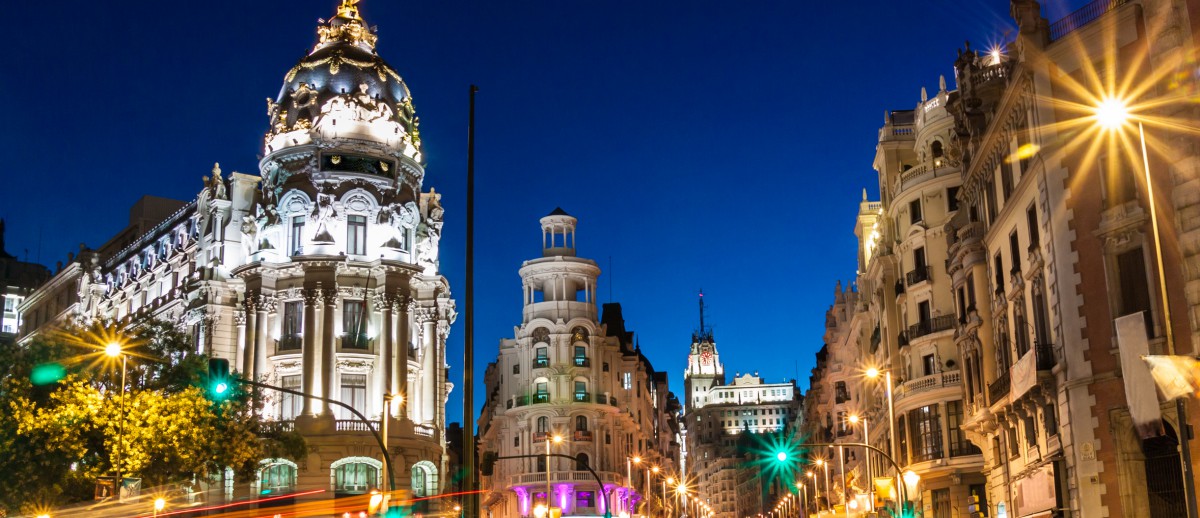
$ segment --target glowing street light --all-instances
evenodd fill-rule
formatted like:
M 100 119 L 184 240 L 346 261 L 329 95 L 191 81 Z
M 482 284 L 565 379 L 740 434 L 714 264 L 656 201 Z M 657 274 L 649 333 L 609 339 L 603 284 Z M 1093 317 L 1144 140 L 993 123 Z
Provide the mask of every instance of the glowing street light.
M 788 455 L 786 451 L 781 451 L 776 454 L 776 458 L 779 462 L 783 462 L 787 461 L 788 457 Z
M 121 421 L 119 426 L 117 443 L 114 447 L 114 467 L 118 482 L 117 495 L 120 499 L 120 492 L 123 485 L 123 474 L 121 468 L 121 454 L 120 445 L 123 441 L 125 421 L 126 377 L 127 360 L 128 356 L 123 353 L 121 344 L 117 341 L 111 341 L 105 345 L 105 354 L 109 357 L 114 359 L 120 356 L 121 362 L 121 403 L 120 407 Z
M 543 504 L 538 504 L 533 511 L 536 518 L 544 518 L 547 513 L 547 507 Z M 621 514 L 624 515 L 624 513 Z
M 161 513 L 164 509 L 166 504 L 166 500 L 160 497 L 155 499 L 153 503 L 153 510 L 154 508 L 153 516 L 157 516 L 160 511 Z
M 1105 97 L 1095 108 L 1094 118 L 1099 125 L 1106 130 L 1115 130 L 1124 126 L 1128 121 L 1130 117 L 1130 113 L 1128 105 L 1120 99 L 1113 97 Z

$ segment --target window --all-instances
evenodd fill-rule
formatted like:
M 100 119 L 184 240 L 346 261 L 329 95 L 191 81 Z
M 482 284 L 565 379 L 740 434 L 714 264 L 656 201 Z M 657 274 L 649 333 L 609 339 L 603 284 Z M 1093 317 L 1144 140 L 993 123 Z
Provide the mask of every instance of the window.
M 305 216 L 296 216 L 292 218 L 289 236 L 289 255 L 293 256 L 302 254 L 303 236 L 303 231 L 305 223 Z
M 1013 311 L 1014 331 L 1014 344 L 1016 348 L 1017 358 L 1021 358 L 1028 352 L 1030 348 L 1028 331 L 1030 326 L 1027 323 L 1024 313 L 1024 296 L 1022 293 L 1021 299 L 1015 307 Z
M 836 403 L 843 403 L 850 400 L 847 386 L 844 381 L 838 381 L 835 385 Z
M 941 141 L 935 140 L 930 144 L 930 149 L 932 158 L 941 158 L 943 155 L 943 146 Z
M 957 197 L 960 187 L 959 186 L 955 186 L 947 189 L 946 195 L 947 199 L 947 208 L 949 212 L 953 212 L 958 210 L 959 206 L 959 201 Z
M 1034 205 L 1030 205 L 1027 210 L 1027 229 L 1029 236 L 1029 247 L 1031 251 L 1040 245 L 1040 240 L 1039 227 L 1036 206 Z
M 279 350 L 293 350 L 300 349 L 302 344 L 303 314 L 302 303 L 299 301 L 288 301 L 284 303 L 283 313 L 282 332 L 279 341 Z
M 343 336 L 342 347 L 364 349 L 368 348 L 368 342 L 366 332 L 366 323 L 364 318 L 365 306 L 365 301 L 361 300 L 346 300 L 343 304 Z
M 1058 435 L 1058 426 L 1056 412 L 1056 407 L 1053 405 L 1047 405 L 1042 408 L 1043 424 L 1048 437 L 1050 437 Z
M 915 224 L 920 223 L 923 219 L 921 203 L 919 196 L 917 199 L 910 201 L 909 206 L 910 220 L 910 224 Z
M 421 461 L 414 465 L 411 472 L 412 476 L 411 492 L 414 497 L 424 497 L 436 495 L 438 486 L 437 475 L 437 470 L 435 465 L 428 461 Z
M 1002 258 L 999 252 L 997 252 L 994 257 L 993 262 L 995 281 L 995 289 L 997 294 L 1003 294 L 1005 287 L 1003 264 Z
M 576 431 L 588 431 L 588 424 L 587 417 L 582 415 L 576 416 L 575 423 L 575 427 Z
M 896 428 L 898 455 L 898 463 L 903 466 L 908 464 L 908 446 L 904 414 L 897 417 L 897 428 Z
M 303 398 L 293 394 L 283 393 L 280 400 L 280 421 L 292 421 L 302 413 L 303 405 Z M 301 390 L 301 376 L 297 375 L 281 376 L 281 387 L 297 391 Z
M 934 404 L 916 409 L 910 412 L 910 424 L 914 462 L 920 462 L 943 458 L 940 420 L 938 406 Z
M 944 488 L 931 490 L 932 498 L 933 518 L 952 518 L 950 498 L 950 488 Z
M 549 426 L 548 425 L 548 417 L 542 416 L 537 418 L 536 425 L 536 433 L 548 433 Z
M 1017 273 L 1021 272 L 1020 248 L 1019 243 L 1019 236 L 1015 230 L 1009 235 L 1010 256 L 1012 263 L 1012 273 Z
M 1000 170 L 1001 178 L 1001 185 L 1003 200 L 1006 204 L 1011 197 L 1014 187 L 1013 168 L 1007 156 L 1005 159 L 1001 160 Z
M 364 374 L 343 374 L 340 375 L 341 379 L 341 390 L 340 401 L 365 414 L 366 408 L 366 396 L 367 376 Z M 353 414 L 349 410 L 339 407 L 337 409 L 341 419 L 354 419 Z
M 260 478 L 260 490 L 265 492 L 284 491 L 289 490 L 295 487 L 296 479 L 296 467 L 290 464 L 281 463 L 270 465 L 262 469 L 259 474 Z
M 929 376 L 937 373 L 937 363 L 935 357 L 936 356 L 932 354 L 922 356 L 922 364 L 923 368 L 924 376 Z
M 993 179 L 989 179 L 983 187 L 986 209 L 987 221 L 985 222 L 989 225 L 992 224 L 995 220 L 997 213 L 995 190 L 995 184 Z
M 549 367 L 548 351 L 548 347 L 540 347 L 536 349 L 535 367 Z
M 587 387 L 587 382 L 578 380 L 574 382 L 574 396 L 575 401 L 580 402 L 585 402 L 588 400 Z
M 520 371 L 519 364 L 514 364 L 512 367 L 512 374 L 516 375 L 520 373 Z
M 595 507 L 595 493 L 591 491 L 578 491 L 576 494 L 576 508 L 591 508 Z M 585 458 L 584 464 L 586 465 L 586 454 L 581 453 L 580 456 Z
M 1142 248 L 1139 247 L 1116 255 L 1116 261 L 1120 295 L 1118 302 L 1119 306 L 1118 314 L 1122 316 L 1145 311 L 1147 330 L 1148 334 L 1153 332 L 1152 318 L 1150 312 L 1151 306 L 1149 289 L 1147 279 L 1145 262 Z
M 352 255 L 366 255 L 366 217 L 361 215 L 349 215 L 347 219 L 347 235 L 346 239 L 347 247 L 347 254 Z
M 589 456 L 585 453 L 579 453 L 576 457 L 576 465 L 575 467 L 577 471 L 587 471 L 589 466 Z
M 969 441 L 961 428 L 963 417 L 962 401 L 952 401 L 946 403 L 947 414 L 950 444 L 949 443 L 950 457 L 981 454 L 979 448 Z
M 1015 427 L 1007 427 L 1006 432 L 1007 446 L 1010 459 L 1017 457 L 1019 454 L 1017 431 Z
M 623 372 L 622 375 L 622 385 L 623 389 L 628 390 L 632 389 L 632 374 L 629 372 Z
M 575 366 L 581 367 L 585 367 L 589 366 L 587 355 L 586 348 L 585 346 L 574 346 L 574 362 Z
M 548 383 L 544 381 L 540 381 L 536 383 L 536 389 L 535 402 L 548 402 L 549 398 L 548 389 Z
M 513 437 L 513 447 L 519 447 L 520 445 L 520 437 L 521 436 L 517 435 Z
M 349 462 L 334 468 L 334 486 L 336 492 L 346 492 L 363 493 L 379 487 L 379 469 L 372 465 L 364 462 Z

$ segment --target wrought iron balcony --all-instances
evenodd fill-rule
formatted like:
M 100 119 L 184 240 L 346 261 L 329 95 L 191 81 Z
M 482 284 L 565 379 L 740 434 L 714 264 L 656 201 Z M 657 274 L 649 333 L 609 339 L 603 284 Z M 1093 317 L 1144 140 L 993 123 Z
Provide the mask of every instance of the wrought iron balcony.
M 591 402 L 591 395 L 585 392 L 578 392 L 574 394 L 573 400 L 576 402 Z
M 898 347 L 903 347 L 909 345 L 909 339 L 907 331 L 903 331 L 897 334 L 897 339 Z
M 919 266 L 906 274 L 906 282 L 908 286 L 911 286 L 923 282 L 929 281 L 931 277 L 931 268 L 928 266 Z
M 943 315 L 918 322 L 910 326 L 908 330 L 909 339 L 915 339 L 930 334 L 954 328 L 955 323 L 953 315 Z
M 358 349 L 365 350 L 370 349 L 370 340 L 365 333 L 347 333 L 342 339 L 341 345 L 342 349 Z
M 532 435 L 532 440 L 535 442 L 543 442 L 548 440 L 549 436 L 549 432 L 534 432 Z
M 580 441 L 589 442 L 593 441 L 593 433 L 588 430 L 575 430 L 573 436 L 573 441 Z
M 989 401 L 994 403 L 1009 394 L 1011 386 L 1011 380 L 1008 372 L 1004 372 L 994 381 L 988 385 L 988 389 Z
M 589 358 L 585 357 L 574 357 L 574 365 L 577 367 L 590 367 L 590 362 Z
M 1036 370 L 1052 370 L 1056 362 L 1052 344 L 1039 344 L 1035 346 L 1036 362 Z
M 535 358 L 532 363 L 532 368 L 549 368 L 550 363 L 548 358 Z
M 299 334 L 293 334 L 291 335 L 285 335 L 277 340 L 277 351 L 292 351 L 301 350 L 303 345 L 303 336 Z

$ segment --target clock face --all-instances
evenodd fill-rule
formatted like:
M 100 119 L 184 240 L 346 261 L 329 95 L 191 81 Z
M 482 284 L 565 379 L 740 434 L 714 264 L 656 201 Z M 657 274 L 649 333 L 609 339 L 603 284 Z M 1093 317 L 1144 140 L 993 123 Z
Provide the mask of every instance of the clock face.
M 707 365 L 712 363 L 712 353 L 708 351 L 705 351 L 700 354 L 700 359 L 701 363 Z

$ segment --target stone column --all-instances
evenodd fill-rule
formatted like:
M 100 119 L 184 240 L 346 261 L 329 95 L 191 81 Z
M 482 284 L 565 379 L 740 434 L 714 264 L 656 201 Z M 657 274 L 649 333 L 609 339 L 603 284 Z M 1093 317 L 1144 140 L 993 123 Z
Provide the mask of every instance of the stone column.
M 316 326 L 316 314 L 315 309 L 320 300 L 319 289 L 305 289 L 304 294 L 303 324 L 302 377 L 303 391 L 307 394 L 314 394 L 317 386 L 315 383 L 316 369 L 319 360 Z M 305 397 L 302 411 L 303 415 L 313 415 L 313 409 L 314 399 Z
M 321 290 L 324 304 L 321 334 L 322 341 L 321 346 L 321 378 L 322 394 L 326 397 L 336 399 L 333 385 L 335 376 L 334 329 L 335 331 L 334 318 L 336 313 L 337 289 L 328 288 Z M 325 404 L 323 408 L 322 415 L 328 415 L 332 413 L 331 405 Z
M 436 393 L 435 389 L 437 346 L 437 327 L 436 308 L 420 308 L 419 313 L 422 326 L 422 343 L 421 347 L 422 353 L 422 362 L 420 386 L 420 411 L 419 418 L 421 423 L 432 423 L 435 417 L 435 401 Z
M 255 356 L 252 375 L 256 378 L 263 376 L 266 372 L 269 353 L 268 348 L 268 339 L 272 326 L 270 325 L 276 311 L 277 299 L 273 296 L 259 296 L 257 309 L 256 330 L 254 337 L 255 343 Z
M 252 344 L 249 343 L 249 335 L 247 332 L 247 322 L 252 312 L 245 309 L 236 309 L 233 314 L 233 318 L 236 329 L 235 361 L 233 363 L 233 368 L 246 372 L 244 367 L 247 362 L 247 358 L 252 358 Z
M 377 348 L 378 366 L 376 370 L 382 381 L 380 385 L 381 393 L 396 393 L 394 381 L 395 376 L 392 367 L 394 359 L 394 337 L 392 321 L 393 303 L 393 297 L 387 293 L 376 297 L 376 303 L 381 314 L 380 326 L 378 335 Z
M 395 319 L 396 319 L 393 362 L 390 366 L 393 372 L 392 377 L 392 393 L 402 393 L 404 398 L 402 402 L 393 409 L 394 415 L 402 419 L 407 416 L 406 410 L 411 400 L 411 396 L 407 394 L 408 385 L 409 342 L 411 337 L 410 326 L 410 306 L 412 302 L 411 297 L 407 295 L 399 295 L 396 307 Z

